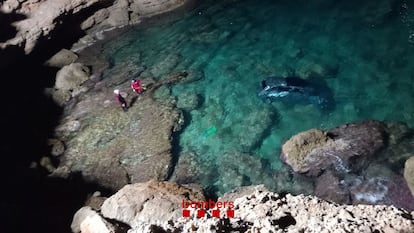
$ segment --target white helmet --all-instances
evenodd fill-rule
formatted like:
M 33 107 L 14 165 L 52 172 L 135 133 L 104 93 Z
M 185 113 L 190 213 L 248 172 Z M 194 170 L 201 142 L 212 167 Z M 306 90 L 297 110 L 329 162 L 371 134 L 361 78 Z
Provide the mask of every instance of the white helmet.
M 114 92 L 115 94 L 119 94 L 121 92 L 117 89 L 115 89 Z

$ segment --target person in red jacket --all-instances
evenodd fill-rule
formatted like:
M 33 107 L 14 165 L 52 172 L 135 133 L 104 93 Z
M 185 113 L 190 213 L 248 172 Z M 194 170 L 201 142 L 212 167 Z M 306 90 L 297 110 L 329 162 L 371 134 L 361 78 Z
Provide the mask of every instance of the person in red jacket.
M 115 89 L 114 92 L 116 98 L 118 103 L 119 103 L 124 111 L 128 111 L 126 110 L 128 109 L 126 101 L 122 95 L 121 95 L 119 90 L 117 89 Z
M 131 87 L 135 93 L 136 92 L 138 94 L 142 94 L 142 93 L 144 89 L 141 83 L 141 80 L 132 79 L 131 82 Z

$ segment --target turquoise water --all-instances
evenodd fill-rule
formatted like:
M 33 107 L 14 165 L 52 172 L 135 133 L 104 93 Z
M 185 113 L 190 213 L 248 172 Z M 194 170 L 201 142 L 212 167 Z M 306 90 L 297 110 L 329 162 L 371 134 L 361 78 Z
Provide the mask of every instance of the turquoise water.
M 169 72 L 186 70 L 200 79 L 191 83 L 180 84 L 159 90 L 158 96 L 174 95 L 177 106 L 181 106 L 185 114 L 186 126 L 179 135 L 179 167 L 188 171 L 191 176 L 184 179 L 173 175 L 172 180 L 198 182 L 220 194 L 236 186 L 263 183 L 275 190 L 310 193 L 312 189 L 312 182 L 289 172 L 279 159 L 280 148 L 282 143 L 296 133 L 312 128 L 328 129 L 344 123 L 366 119 L 391 120 L 403 121 L 413 128 L 414 124 L 414 43 L 414 4 L 406 1 L 357 1 L 353 0 L 331 1 L 308 1 L 302 0 L 260 1 L 247 0 L 243 1 L 222 1 L 201 7 L 179 18 L 163 24 L 158 24 L 148 27 L 137 27 L 106 45 L 105 50 L 113 66 L 106 74 L 109 78 L 117 69 L 129 69 L 127 80 L 140 73 L 142 77 L 164 78 Z M 321 111 L 315 105 L 289 104 L 279 102 L 265 103 L 257 97 L 261 80 L 269 76 L 282 76 L 295 75 L 306 79 L 316 78 L 323 79 L 332 91 L 336 105 L 332 112 Z M 194 103 L 189 107 L 185 105 L 186 101 Z

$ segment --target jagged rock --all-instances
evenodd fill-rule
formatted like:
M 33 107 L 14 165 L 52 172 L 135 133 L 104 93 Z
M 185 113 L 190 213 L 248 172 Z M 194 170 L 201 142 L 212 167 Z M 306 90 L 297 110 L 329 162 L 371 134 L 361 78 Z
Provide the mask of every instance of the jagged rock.
M 88 207 L 83 207 L 76 212 L 73 219 L 71 226 L 72 232 L 75 233 L 115 233 L 116 231 L 115 227 L 99 215 L 98 213 L 87 206 Z
M 165 182 L 159 182 L 151 180 L 151 181 L 144 183 L 139 183 L 125 186 L 114 195 L 107 199 L 102 206 L 101 210 L 103 215 L 107 218 L 115 219 L 125 223 L 134 228 L 138 228 L 146 224 L 156 224 L 160 222 L 165 222 L 169 220 L 177 220 L 182 214 L 182 201 L 203 201 L 205 199 L 203 194 L 173 183 Z
M 199 97 L 197 94 L 193 93 L 183 93 L 178 96 L 177 105 L 178 108 L 183 109 L 189 111 L 196 109 L 199 105 Z
M 405 162 L 404 173 L 404 177 L 410 189 L 413 196 L 414 196 L 414 156 L 412 156 Z
M 300 133 L 294 136 L 286 142 L 282 147 L 281 159 L 286 163 L 291 166 L 294 171 L 299 173 L 303 173 L 310 176 L 317 176 L 323 171 L 332 166 L 339 172 L 348 172 L 352 169 L 357 170 L 366 165 L 364 158 L 372 156 L 384 146 L 384 126 L 381 122 L 375 121 L 365 121 L 363 122 L 343 125 L 325 132 L 318 130 L 311 130 Z M 351 158 L 354 159 L 353 157 L 358 157 L 358 163 L 352 163 Z
M 4 43 L 0 43 L 0 48 L 5 48 L 11 45 L 17 45 L 22 46 L 27 54 L 31 52 L 36 45 L 39 39 L 49 36 L 51 33 L 61 21 L 59 18 L 65 15 L 73 15 L 74 14 L 88 8 L 98 2 L 104 0 L 73 0 L 51 1 L 28 0 L 24 1 L 18 1 L 8 0 L 3 3 L 2 9 L 8 12 L 14 12 L 28 16 L 28 18 L 14 23 L 17 30 L 17 33 L 15 37 L 9 40 Z M 40 14 L 35 12 L 43 12 Z M 69 16 L 65 19 L 71 18 Z
M 201 178 L 203 175 L 203 168 L 199 165 L 203 163 L 197 162 L 197 156 L 194 152 L 190 151 L 188 151 L 180 154 L 178 161 L 175 166 L 173 174 L 170 180 L 175 182 L 179 184 L 182 184 L 193 183 L 201 180 Z
M 78 55 L 71 51 L 66 49 L 62 49 L 48 60 L 47 62 L 46 60 L 46 65 L 54 67 L 58 67 L 61 68 L 74 62 L 78 59 Z
M 414 217 L 412 213 L 390 206 L 379 205 L 375 206 L 363 205 L 352 206 L 348 205 L 340 205 L 328 202 L 315 197 L 302 195 L 297 196 L 285 195 L 269 192 L 262 186 L 241 188 L 237 191 L 223 195 L 219 200 L 233 202 L 234 218 L 226 218 L 222 214 L 220 218 L 214 217 L 209 214 L 202 218 L 197 218 L 195 210 L 190 212 L 190 217 L 180 217 L 182 208 L 180 205 L 183 199 L 188 200 L 185 196 L 192 196 L 183 194 L 191 191 L 185 191 L 179 186 L 166 182 L 148 183 L 129 185 L 105 201 L 102 212 L 105 217 L 128 224 L 132 228 L 127 232 L 134 233 L 165 232 L 198 232 L 202 233 L 215 232 L 266 232 L 377 232 L 390 233 L 394 232 L 407 233 L 414 232 Z M 219 209 L 225 212 L 229 207 Z M 183 190 L 177 192 L 171 190 Z

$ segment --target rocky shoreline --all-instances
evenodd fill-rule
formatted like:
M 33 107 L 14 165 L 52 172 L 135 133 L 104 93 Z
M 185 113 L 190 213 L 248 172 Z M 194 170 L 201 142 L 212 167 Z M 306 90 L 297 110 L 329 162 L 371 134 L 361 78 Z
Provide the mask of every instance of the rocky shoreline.
M 173 183 L 151 181 L 144 183 L 138 183 L 126 186 L 109 198 L 100 198 L 100 204 L 82 207 L 75 215 L 71 226 L 74 233 L 82 232 L 101 233 L 117 232 L 122 229 L 130 233 L 171 232 L 306 232 L 356 232 L 367 233 L 372 232 L 397 233 L 409 233 L 414 231 L 413 212 L 409 212 L 389 206 L 379 205 L 340 205 L 309 196 L 302 195 L 296 196 L 272 193 L 262 186 L 243 187 L 233 192 L 227 193 L 216 201 L 223 203 L 224 201 L 234 203 L 234 207 L 221 208 L 216 206 L 211 209 L 207 209 L 204 217 L 197 216 L 197 211 L 205 208 L 187 208 L 181 205 L 186 201 L 202 201 L 206 200 L 201 192 L 195 188 L 179 186 Z M 234 217 L 227 217 L 225 214 L 228 209 L 234 210 Z M 183 216 L 183 210 L 190 209 L 190 216 Z M 220 211 L 218 215 L 212 214 L 215 209 Z M 120 225 L 116 222 L 126 223 L 126 225 Z

